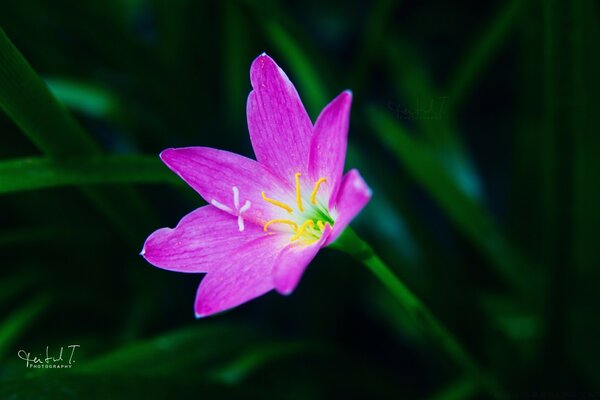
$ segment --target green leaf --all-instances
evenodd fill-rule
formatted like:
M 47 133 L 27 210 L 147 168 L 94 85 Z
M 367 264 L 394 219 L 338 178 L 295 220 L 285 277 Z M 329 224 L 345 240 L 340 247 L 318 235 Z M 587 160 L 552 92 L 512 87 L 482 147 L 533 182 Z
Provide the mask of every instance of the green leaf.
M 119 183 L 169 183 L 178 184 L 182 182 L 177 176 L 169 171 L 160 161 L 158 157 L 140 156 L 128 156 L 113 155 L 109 156 L 97 156 L 90 158 L 60 162 L 45 158 L 38 158 L 22 159 L 0 162 L 0 194 L 12 193 L 18 191 L 48 188 L 70 185 L 110 184 Z
M 350 228 L 346 228 L 342 234 L 330 247 L 348 253 L 370 270 L 390 292 L 396 299 L 400 307 L 398 311 L 408 315 L 416 329 L 429 338 L 452 358 L 473 380 L 478 381 L 481 386 L 486 388 L 494 398 L 502 398 L 502 391 L 494 380 L 487 372 L 483 370 L 465 348 L 420 299 L 399 279 L 395 275 L 382 259 L 377 255 L 369 244 L 364 241 Z
M 261 345 L 254 346 L 231 362 L 217 369 L 212 376 L 219 381 L 224 383 L 235 384 L 239 383 L 255 371 L 268 364 L 291 356 L 302 355 L 310 353 L 315 354 L 320 354 L 323 350 L 323 346 L 309 342 L 273 342 Z
M 54 159 L 62 161 L 69 158 L 79 158 L 101 154 L 101 149 L 54 98 L 44 83 L 10 41 L 1 28 L 0 30 L 0 102 L 0 106 L 42 152 Z M 114 224 L 125 239 L 136 246 L 154 218 L 149 207 L 134 190 L 123 188 L 104 192 L 88 187 L 81 187 L 82 192 Z
M 129 400 L 133 399 L 160 400 L 175 398 L 187 400 L 208 399 L 264 399 L 260 391 L 247 388 L 239 388 L 208 381 L 197 376 L 193 378 L 176 376 L 147 378 L 135 376 L 108 374 L 88 376 L 75 374 L 71 372 L 51 370 L 49 374 L 5 381 L 0 386 L 0 397 L 4 399 L 78 399 L 95 400 L 118 399 Z
M 21 307 L 15 310 L 7 317 L 0 321 L 0 359 L 3 359 L 6 354 L 13 349 L 13 345 L 17 339 L 27 328 L 33 324 L 40 315 L 50 304 L 50 297 L 47 295 L 40 295 Z
M 472 47 L 462 61 L 457 66 L 448 86 L 448 104 L 449 112 L 454 113 L 464 100 L 465 97 L 485 68 L 497 53 L 499 48 L 503 44 L 516 23 L 517 18 L 520 17 L 522 10 L 527 3 L 520 0 L 510 0 L 504 4 L 494 17 L 492 22 L 488 24 L 483 34 L 473 34 L 472 36 L 476 39 Z
M 330 99 L 328 99 L 326 91 L 326 86 L 321 79 L 314 66 L 300 46 L 286 30 L 277 22 L 273 20 L 269 20 L 264 23 L 264 27 L 272 44 L 286 59 L 289 69 L 297 75 L 300 89 L 303 97 L 306 101 L 306 105 L 311 115 L 317 115 Z
M 2 29 L 0 28 L 0 81 L 0 107 L 43 152 L 52 157 L 77 156 L 98 154 L 100 149 L 65 110 L 56 101 L 44 83 L 10 41 Z
M 221 324 L 205 324 L 178 330 L 149 339 L 136 342 L 91 360 L 81 362 L 74 371 L 79 374 L 95 374 L 124 373 L 131 375 L 155 376 L 162 375 L 166 376 L 177 373 L 189 373 L 197 375 L 206 372 L 206 367 L 225 358 L 235 355 L 255 340 L 256 335 L 244 327 Z
M 480 201 L 482 197 L 480 180 L 466 151 L 454 123 L 454 115 L 450 114 L 447 109 L 448 96 L 438 91 L 427 72 L 427 68 L 419 62 L 416 53 L 409 44 L 402 40 L 398 39 L 389 42 L 385 50 L 387 65 L 396 91 L 406 105 L 406 109 L 402 108 L 402 103 L 395 104 L 392 108 L 398 119 L 405 119 L 413 121 L 418 130 L 434 151 L 434 155 L 441 161 L 451 177 L 465 194 L 475 200 Z
M 83 113 L 96 118 L 104 118 L 116 112 L 119 106 L 118 101 L 112 93 L 96 85 L 89 83 L 80 82 L 69 79 L 53 77 L 55 78 L 46 78 L 45 82 L 53 95 L 59 102 L 69 109 Z
M 436 156 L 429 147 L 409 135 L 389 113 L 378 108 L 370 108 L 368 114 L 373 131 L 381 141 L 404 166 L 410 175 L 428 191 L 451 220 L 481 251 L 498 273 L 502 277 L 515 288 L 519 289 L 522 294 L 535 288 L 536 282 L 531 275 L 531 267 L 524 257 L 506 238 L 499 230 L 492 218 L 478 202 L 466 195 L 452 178 Z

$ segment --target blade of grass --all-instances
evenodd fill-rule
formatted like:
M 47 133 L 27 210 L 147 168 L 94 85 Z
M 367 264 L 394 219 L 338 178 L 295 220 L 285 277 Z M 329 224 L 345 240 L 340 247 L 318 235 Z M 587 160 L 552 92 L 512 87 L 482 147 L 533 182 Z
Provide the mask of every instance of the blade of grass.
M 101 149 L 54 98 L 44 83 L 0 28 L 0 102 L 0 106 L 40 150 L 52 158 L 60 161 L 75 157 L 95 156 L 101 154 Z M 109 192 L 103 192 L 94 188 L 82 187 L 83 194 L 103 212 L 115 225 L 124 238 L 137 246 L 154 219 L 152 212 L 140 196 L 131 190 L 115 188 Z
M 370 108 L 367 116 L 370 121 L 373 131 L 379 139 L 396 157 L 405 167 L 409 174 L 430 193 L 451 220 L 481 251 L 502 278 L 521 293 L 532 290 L 539 282 L 532 277 L 530 264 L 518 250 L 513 247 L 501 233 L 489 214 L 476 202 L 465 194 L 451 177 L 429 147 L 411 137 L 389 113 L 378 108 Z
M 90 83 L 80 82 L 64 78 L 52 77 L 54 78 L 46 78 L 45 82 L 53 96 L 62 104 L 69 109 L 83 113 L 96 118 L 106 118 L 110 115 L 116 112 L 119 107 L 119 102 L 112 93 L 97 86 Z
M 238 384 L 254 372 L 268 364 L 288 357 L 309 354 L 321 354 L 323 351 L 323 346 L 308 342 L 287 342 L 274 342 L 266 344 L 254 346 L 234 360 L 219 368 L 212 375 L 217 381 L 228 384 Z
M 474 385 L 473 381 L 467 378 L 463 378 L 458 380 L 443 388 L 438 392 L 427 399 L 430 400 L 462 400 L 473 399 L 478 392 L 478 387 Z
M 0 106 L 6 113 L 36 145 L 40 149 L 49 156 L 57 158 L 78 155 L 98 154 L 100 149 L 65 110 L 57 103 L 44 83 L 10 41 L 2 29 L 0 28 L 0 82 Z
M 0 162 L 0 194 L 14 193 L 18 191 L 42 189 L 70 185 L 80 185 L 126 183 L 169 183 L 178 184 L 182 182 L 176 175 L 171 173 L 160 161 L 158 157 L 109 155 L 63 162 L 59 162 L 46 158 L 29 158 Z
M 306 100 L 306 104 L 310 115 L 317 115 L 324 106 L 329 100 L 325 84 L 319 77 L 317 72 L 298 44 L 278 22 L 270 20 L 263 24 L 268 37 L 271 41 L 273 46 L 285 57 L 288 64 L 298 76 L 298 81 L 301 88 L 302 97 Z
M 385 40 L 384 35 L 387 27 L 391 20 L 396 2 L 392 0 L 379 0 L 372 6 L 365 24 L 364 32 L 360 36 L 361 41 L 354 57 L 354 66 L 351 80 L 353 84 L 352 90 L 359 95 L 364 87 L 366 78 L 369 72 L 369 68 L 375 59 L 380 47 L 380 43 Z
M 13 345 L 18 338 L 28 327 L 32 325 L 42 312 L 47 309 L 50 304 L 50 297 L 47 295 L 40 295 L 14 311 L 0 323 L 0 359 L 3 359 L 6 354 L 13 350 Z
M 410 115 L 398 115 L 399 118 L 409 118 L 414 122 L 416 127 L 435 152 L 436 157 L 440 160 L 463 192 L 468 196 L 478 201 L 482 199 L 482 193 L 480 180 L 466 151 L 461 138 L 454 125 L 453 116 L 447 110 L 447 104 L 448 96 L 438 92 L 427 73 L 427 68 L 418 61 L 418 57 L 409 44 L 402 40 L 397 38 L 384 49 L 389 73 L 397 93 L 406 102 Z
M 483 387 L 495 398 L 503 398 L 503 393 L 491 376 L 487 374 L 477 362 L 454 336 L 433 314 L 425 304 L 402 282 L 397 278 L 384 261 L 380 259 L 371 247 L 365 242 L 350 228 L 346 228 L 343 234 L 333 243 L 331 247 L 349 254 L 369 269 L 396 298 L 401 307 L 400 311 L 409 315 L 415 326 L 425 335 L 431 339 L 457 363 L 472 379 Z
M 180 329 L 152 338 L 135 342 L 87 361 L 81 362 L 76 371 L 79 374 L 131 373 L 135 375 L 156 376 L 164 375 L 168 376 L 191 369 L 195 370 L 194 374 L 198 374 L 200 366 L 209 366 L 225 357 L 237 354 L 240 349 L 245 349 L 250 343 L 254 343 L 255 334 L 242 327 L 222 324 L 209 324 Z
M 454 73 L 449 81 L 447 92 L 448 94 L 448 112 L 454 114 L 460 106 L 469 92 L 473 85 L 497 52 L 501 45 L 505 42 L 527 2 L 519 0 L 510 0 L 504 4 L 500 10 L 498 10 L 493 20 L 488 26 L 484 33 L 479 35 L 473 34 L 477 39 L 462 61 L 458 63 Z

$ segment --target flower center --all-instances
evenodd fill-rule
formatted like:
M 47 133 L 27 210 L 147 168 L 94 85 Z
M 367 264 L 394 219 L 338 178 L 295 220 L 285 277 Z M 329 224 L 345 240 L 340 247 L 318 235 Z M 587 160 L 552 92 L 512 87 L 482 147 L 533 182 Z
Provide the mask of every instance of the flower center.
M 275 206 L 283 209 L 290 214 L 290 219 L 273 219 L 266 222 L 263 227 L 264 231 L 268 232 L 269 227 L 275 224 L 291 230 L 291 236 L 290 241 L 295 241 L 300 240 L 308 244 L 317 241 L 322 235 L 325 230 L 325 226 L 328 222 L 333 227 L 334 221 L 329 212 L 328 207 L 317 201 L 317 195 L 321 186 L 327 182 L 327 178 L 321 178 L 316 181 L 308 201 L 303 198 L 300 179 L 301 173 L 297 172 L 294 176 L 295 184 L 295 193 L 296 209 L 284 202 L 268 197 L 265 192 L 261 192 L 263 200 Z

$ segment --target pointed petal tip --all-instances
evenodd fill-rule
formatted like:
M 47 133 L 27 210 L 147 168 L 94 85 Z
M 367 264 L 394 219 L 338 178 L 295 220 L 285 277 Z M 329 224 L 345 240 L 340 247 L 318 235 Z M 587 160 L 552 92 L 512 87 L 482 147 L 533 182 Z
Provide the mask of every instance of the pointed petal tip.
M 174 148 L 169 148 L 162 150 L 159 154 L 159 158 L 164 162 L 166 163 L 167 161 L 175 150 L 177 150 Z

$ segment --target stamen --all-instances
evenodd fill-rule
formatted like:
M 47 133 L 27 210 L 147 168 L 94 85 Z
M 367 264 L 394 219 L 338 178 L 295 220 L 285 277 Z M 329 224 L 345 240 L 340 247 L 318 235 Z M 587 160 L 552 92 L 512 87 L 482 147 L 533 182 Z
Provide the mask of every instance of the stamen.
M 318 220 L 317 223 L 317 225 L 320 231 L 324 231 L 325 226 L 322 220 Z
M 246 200 L 245 204 L 239 209 L 239 213 L 241 214 L 249 209 L 251 205 L 251 202 L 248 200 Z
M 273 219 L 275 220 L 271 220 L 266 223 L 263 228 L 266 233 L 267 229 L 271 224 L 276 223 L 280 223 L 289 225 L 294 229 L 292 230 L 297 231 L 298 229 L 298 224 L 290 220 L 282 219 Z
M 233 211 L 231 208 L 221 203 L 216 200 L 212 199 L 211 202 L 212 205 L 221 210 L 227 212 L 232 213 Z
M 299 172 L 295 174 L 296 194 L 296 199 L 299 211 L 304 212 L 301 199 L 301 191 L 299 177 L 302 175 Z
M 327 179 L 325 178 L 320 178 L 316 183 L 314 188 L 311 194 L 310 199 L 312 204 L 316 204 L 316 196 L 319 188 L 322 183 L 327 182 Z
M 306 227 L 313 228 L 314 228 L 314 223 L 312 220 L 308 220 L 304 222 L 297 231 L 296 234 L 289 240 L 292 241 L 297 240 L 305 231 L 308 228 Z
M 233 190 L 234 204 L 236 210 L 239 209 L 239 191 L 237 187 L 233 185 L 232 190 Z
M 264 191 L 262 192 L 261 192 L 263 200 L 264 200 L 276 206 L 280 207 L 284 209 L 290 213 L 292 213 L 293 209 L 288 205 L 279 201 L 269 198 L 266 196 Z

